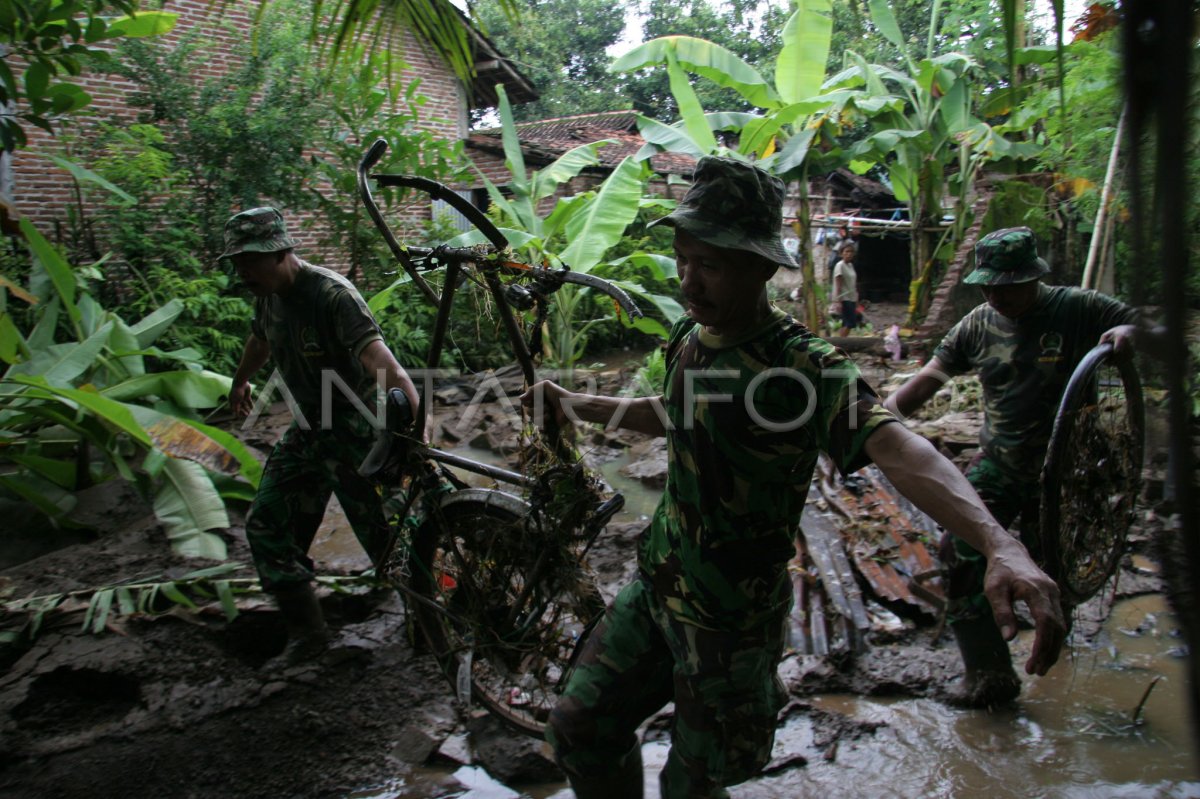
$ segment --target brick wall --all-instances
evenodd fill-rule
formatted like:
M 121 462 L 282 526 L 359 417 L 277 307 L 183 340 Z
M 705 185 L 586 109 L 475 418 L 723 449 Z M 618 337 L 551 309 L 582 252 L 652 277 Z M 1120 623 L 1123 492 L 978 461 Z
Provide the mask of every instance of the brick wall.
M 63 135 L 56 140 L 37 128 L 28 128 L 29 146 L 17 152 L 12 160 L 13 202 L 20 213 L 31 220 L 47 235 L 57 240 L 67 218 L 67 208 L 75 203 L 73 183 L 68 173 L 37 153 L 62 154 Z M 420 125 L 449 140 L 465 138 L 467 125 L 466 103 L 461 85 L 433 48 L 404 31 L 396 51 L 409 66 L 402 75 L 405 83 L 420 79 L 418 92 L 429 98 L 420 111 Z M 180 14 L 175 30 L 152 41 L 176 44 L 188 31 L 199 31 L 207 40 L 230 45 L 213 49 L 215 55 L 194 65 L 193 73 L 198 81 L 227 74 L 236 56 L 234 46 L 249 36 L 258 0 L 231 0 L 221 14 L 209 0 L 164 0 L 163 10 Z M 86 73 L 75 80 L 92 96 L 92 103 L 84 113 L 71 117 L 62 129 L 71 135 L 88 136 L 95 130 L 97 121 L 117 118 L 135 121 L 138 110 L 130 108 L 125 100 L 134 87 L 131 83 L 117 76 Z M 300 219 L 288 220 L 300 244 L 303 257 L 335 267 L 343 266 L 337 252 L 321 252 L 315 243 L 321 236 L 319 225 L 301 230 Z M 409 209 L 409 216 L 428 218 L 428 209 Z

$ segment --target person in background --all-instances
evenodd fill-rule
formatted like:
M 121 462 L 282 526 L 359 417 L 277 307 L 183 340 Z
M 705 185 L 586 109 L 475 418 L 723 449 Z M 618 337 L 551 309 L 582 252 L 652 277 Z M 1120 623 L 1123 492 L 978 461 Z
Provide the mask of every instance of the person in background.
M 858 246 L 852 242 L 846 242 L 840 245 L 839 254 L 840 258 L 833 270 L 833 295 L 835 303 L 840 303 L 842 325 L 838 333 L 841 337 L 849 335 L 851 330 L 859 325 L 857 278 L 854 262 Z
M 902 419 L 916 411 L 952 376 L 977 371 L 983 390 L 984 416 L 980 453 L 965 474 L 998 522 L 1007 529 L 1020 519 L 1020 538 L 1032 549 L 1036 549 L 1041 473 L 1057 410 L 1070 377 L 1083 356 L 1099 342 L 1111 341 L 1118 353 L 1128 353 L 1150 331 L 1138 331 L 1136 310 L 1102 294 L 1071 287 L 1049 287 L 1040 281 L 1050 268 L 1038 254 L 1033 233 L 1027 226 L 997 230 L 981 238 L 976 246 L 976 268 L 963 282 L 981 287 L 985 301 L 954 326 L 938 346 L 928 364 L 886 399 L 885 406 Z M 990 613 L 982 592 L 985 561 L 970 543 L 946 533 L 941 542 L 941 559 L 947 570 L 950 626 L 964 662 L 964 680 L 951 698 L 956 705 L 987 708 L 1017 698 L 1021 684 L 1012 666 L 1008 646 Z
M 546 736 L 578 799 L 636 799 L 644 794 L 638 726 L 665 704 L 674 701 L 670 752 L 659 778 L 664 799 L 727 798 L 725 787 L 753 777 L 770 759 L 778 712 L 787 696 L 775 670 L 783 654 L 792 590 L 787 567 L 819 452 L 826 452 L 845 475 L 873 461 L 914 505 L 988 555 L 987 594 L 997 621 L 1009 638 L 1017 633 L 1013 601 L 1026 602 L 1038 629 L 1027 671 L 1044 675 L 1057 659 L 1065 631 L 1055 583 L 1038 569 L 1024 548 L 994 521 L 961 473 L 928 442 L 897 423 L 846 356 L 769 303 L 766 284 L 779 267 L 798 268 L 780 241 L 783 182 L 746 162 L 707 156 L 697 163 L 692 185 L 677 209 L 658 223 L 674 227 L 674 253 L 687 313 L 670 330 L 664 395 L 655 398 L 604 397 L 571 392 L 545 380 L 522 396 L 536 416 L 548 406 L 562 421 L 581 420 L 667 437 L 668 478 L 660 503 L 638 542 L 638 577 L 621 591 L 583 642 L 562 696 L 548 720 Z
M 840 257 L 840 247 L 847 243 L 851 243 L 858 244 L 857 238 L 849 223 L 842 223 L 835 233 L 830 236 L 826 244 L 829 255 L 827 265 L 827 273 L 831 275 L 833 269 Z
M 273 358 L 296 417 L 271 452 L 246 520 L 246 536 L 264 589 L 274 596 L 289 631 L 283 661 L 290 665 L 315 657 L 325 649 L 330 637 L 313 585 L 313 563 L 307 554 L 332 493 L 336 494 L 363 549 L 374 563 L 391 535 L 375 485 L 358 474 L 357 468 L 375 441 L 377 390 L 386 389 L 389 416 L 411 418 L 419 399 L 414 385 L 384 342 L 379 327 L 356 288 L 341 275 L 298 259 L 280 211 L 262 206 L 233 215 L 225 225 L 223 259 L 227 259 L 255 298 L 251 331 L 232 382 L 229 405 L 236 418 L 246 417 L 253 409 L 249 379 Z

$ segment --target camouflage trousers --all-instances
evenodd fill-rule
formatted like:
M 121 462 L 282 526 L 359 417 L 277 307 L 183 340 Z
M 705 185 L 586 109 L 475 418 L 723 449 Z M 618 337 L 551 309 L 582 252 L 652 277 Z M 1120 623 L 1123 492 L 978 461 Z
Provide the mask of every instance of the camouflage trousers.
M 671 700 L 675 703 L 670 752 L 660 778 L 662 799 L 728 797 L 723 787 L 742 782 L 758 773 L 770 758 L 778 714 L 786 695 L 775 671 L 784 649 L 784 616 L 753 630 L 716 632 L 680 622 L 665 611 L 646 582 L 638 580 L 624 588 L 583 644 L 565 691 L 551 715 L 545 732 L 560 765 L 574 782 L 583 783 L 619 769 L 638 742 L 636 732 L 641 723 Z
M 385 548 L 390 534 L 379 492 L 374 484 L 358 475 L 357 468 L 373 443 L 374 431 L 369 421 L 355 412 L 336 417 L 333 428 L 304 430 L 294 422 L 275 446 L 268 460 L 256 495 L 246 520 L 246 534 L 263 587 L 269 590 L 289 583 L 306 582 L 313 578 L 313 562 L 307 555 L 322 520 L 331 494 L 336 494 L 360 544 L 373 563 Z
M 965 475 L 997 522 L 1008 531 L 1020 519 L 1019 538 L 1040 566 L 1038 530 L 1041 488 L 1039 474 L 1032 477 L 1018 475 L 982 455 L 972 462 Z M 960 539 L 946 532 L 941 540 L 939 554 L 947 573 L 948 620 L 952 622 L 991 617 L 991 609 L 983 592 L 987 562 L 983 555 Z

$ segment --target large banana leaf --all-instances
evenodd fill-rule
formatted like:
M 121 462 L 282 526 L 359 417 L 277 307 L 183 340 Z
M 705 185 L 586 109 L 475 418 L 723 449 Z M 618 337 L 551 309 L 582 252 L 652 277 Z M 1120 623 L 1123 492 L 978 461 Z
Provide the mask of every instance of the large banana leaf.
M 684 312 L 682 305 L 672 297 L 647 291 L 643 286 L 631 281 L 614 281 L 614 283 L 636 297 L 653 304 L 666 320 L 668 324 L 672 324 L 682 316 Z
M 137 337 L 138 349 L 145 349 L 155 342 L 161 334 L 169 328 L 185 309 L 184 304 L 178 299 L 172 299 L 162 306 L 133 325 L 131 329 Z
M 674 258 L 670 256 L 653 253 L 638 252 L 610 262 L 610 266 L 616 266 L 626 263 L 630 263 L 649 270 L 654 278 L 660 280 L 678 277 L 677 264 Z
M 70 406 L 82 407 L 112 427 L 131 436 L 135 440 L 149 447 L 153 443 L 145 430 L 136 420 L 131 411 L 129 406 L 91 391 L 52 385 L 43 377 L 37 376 L 14 375 L 6 376 L 5 380 L 15 382 L 29 387 L 24 394 L 30 399 L 54 399 Z
M 72 322 L 78 322 L 80 313 L 75 303 L 76 287 L 75 276 L 70 266 L 59 252 L 52 246 L 29 220 L 24 218 L 20 220 L 20 228 L 34 255 L 53 285 Z
M 230 377 L 207 371 L 180 370 L 168 372 L 157 372 L 134 377 L 102 390 L 104 397 L 124 402 L 155 396 L 169 399 L 180 407 L 192 409 L 212 408 L 220 405 L 229 394 L 231 382 Z
M 903 35 L 895 16 L 890 7 L 888 0 L 869 0 L 869 8 L 872 21 L 884 37 L 898 49 L 908 63 L 911 72 L 916 72 Z
M 559 185 L 568 182 L 577 176 L 586 168 L 599 164 L 598 150 L 603 147 L 616 141 L 611 139 L 605 139 L 576 147 L 566 152 L 549 165 L 537 171 L 532 178 L 530 192 L 535 203 L 553 194 Z
M 710 130 L 739 132 L 747 125 L 755 121 L 764 118 L 759 114 L 748 112 L 708 112 L 704 114 Z
M 808 128 L 795 135 L 791 136 L 780 150 L 762 161 L 763 168 L 770 169 L 772 173 L 790 180 L 793 172 L 800 169 L 808 156 L 811 145 L 815 135 L 815 130 Z
M 261 477 L 262 467 L 258 460 L 242 442 L 228 432 L 191 420 L 177 418 L 143 406 L 129 405 L 130 411 L 145 430 L 157 449 L 172 458 L 195 461 L 210 471 L 231 475 L 239 474 L 256 488 Z
M 708 153 L 703 147 L 689 136 L 687 132 L 673 125 L 669 125 L 639 114 L 637 118 L 639 131 L 643 138 L 647 143 L 635 157 L 642 160 L 649 158 L 653 153 L 661 151 L 680 153 L 700 157 Z
M 193 462 L 168 458 L 162 470 L 163 481 L 154 499 L 153 505 L 156 516 L 164 525 L 173 550 L 179 555 L 224 560 L 228 553 L 223 539 L 208 530 L 229 527 L 229 521 L 222 498 L 202 467 Z
M 444 245 L 450 247 L 472 247 L 479 244 L 487 244 L 487 236 L 479 232 L 479 228 L 472 228 L 465 233 L 461 233 L 450 239 L 446 239 Z M 504 233 L 504 238 L 509 240 L 509 247 L 516 248 L 525 246 L 539 237 L 525 230 L 519 230 L 515 228 L 498 228 L 500 233 Z M 396 283 L 407 282 L 407 275 L 400 278 Z
M 129 326 L 114 313 L 109 316 L 115 325 L 108 344 L 114 358 L 109 362 L 105 384 L 111 385 L 129 377 L 145 375 L 145 365 L 141 350 L 138 344 L 137 337 Z
M 673 54 L 681 66 L 721 86 L 735 90 L 754 106 L 762 108 L 772 108 L 780 104 L 779 96 L 763 77 L 750 65 L 732 52 L 712 42 L 688 36 L 668 36 L 654 39 L 636 47 L 615 60 L 609 67 L 610 72 L 627 72 L 667 63 L 668 54 Z
M 581 213 L 574 215 L 568 222 L 566 228 L 569 244 L 561 254 L 561 259 L 576 271 L 588 272 L 600 261 L 606 251 L 619 242 L 624 232 L 636 217 L 644 183 L 643 164 L 627 156 L 600 186 L 594 198 Z
M 27 473 L 19 474 L 0 475 L 0 486 L 12 492 L 34 506 L 57 526 L 70 511 L 74 509 L 77 502 L 75 495 L 44 479 Z
M 16 363 L 18 357 L 27 358 L 31 353 L 26 341 L 7 312 L 0 311 L 0 360 L 8 364 Z
M 671 92 L 677 103 L 682 121 L 689 135 L 705 153 L 714 153 L 717 148 L 717 143 L 704 112 L 703 108 L 677 58 L 673 50 L 666 50 L 669 84 Z
M 799 0 L 796 10 L 785 25 L 782 35 L 783 46 L 777 61 L 775 79 L 776 90 L 783 102 L 789 104 L 796 103 L 817 94 L 824 78 L 832 33 L 832 0 Z
M 40 306 L 40 314 L 38 320 L 26 338 L 28 345 L 33 352 L 53 345 L 60 315 L 61 301 L 56 297 Z
M 108 344 L 114 325 L 109 321 L 84 341 L 50 345 L 44 349 L 35 352 L 30 360 L 15 364 L 4 374 L 5 380 L 21 376 L 40 376 L 49 384 L 66 386 L 96 366 L 101 353 Z
M 505 163 L 510 175 L 509 184 L 513 192 L 513 198 L 505 204 L 512 208 L 521 225 L 532 232 L 536 232 L 537 216 L 535 207 L 532 201 L 527 169 L 524 161 L 518 133 L 506 93 L 502 85 L 497 84 L 498 110 L 502 123 L 502 141 L 506 159 Z
M 6 453 L 6 458 L 23 467 L 29 472 L 39 476 L 66 490 L 74 489 L 76 485 L 76 466 L 74 461 L 59 460 L 38 455 Z
M 552 210 L 545 218 L 542 226 L 544 238 L 537 240 L 537 246 L 544 248 L 544 243 L 566 235 L 565 230 L 568 223 L 578 215 L 586 212 L 595 198 L 595 191 L 590 191 L 572 196 L 558 198 Z M 547 253 L 552 261 L 557 259 L 561 263 L 560 258 L 552 253 Z
M 772 114 L 752 121 L 742 129 L 739 148 L 744 154 L 761 156 L 767 152 L 776 137 L 785 126 L 793 124 L 796 120 L 827 109 L 833 103 L 832 99 L 819 97 L 792 104 Z

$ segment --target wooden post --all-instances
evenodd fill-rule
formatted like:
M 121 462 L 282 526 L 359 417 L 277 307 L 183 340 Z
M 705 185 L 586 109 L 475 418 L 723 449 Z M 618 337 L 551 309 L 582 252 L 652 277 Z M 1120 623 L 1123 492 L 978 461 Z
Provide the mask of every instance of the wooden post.
M 1100 203 L 1093 229 L 1093 233 L 1081 282 L 1081 287 L 1087 289 L 1096 288 L 1099 277 L 1095 274 L 1098 257 L 1103 249 L 1108 228 L 1107 224 L 1108 210 L 1112 197 L 1112 187 L 1115 177 L 1126 116 L 1126 106 L 1122 110 L 1118 123 L 1102 189 Z

